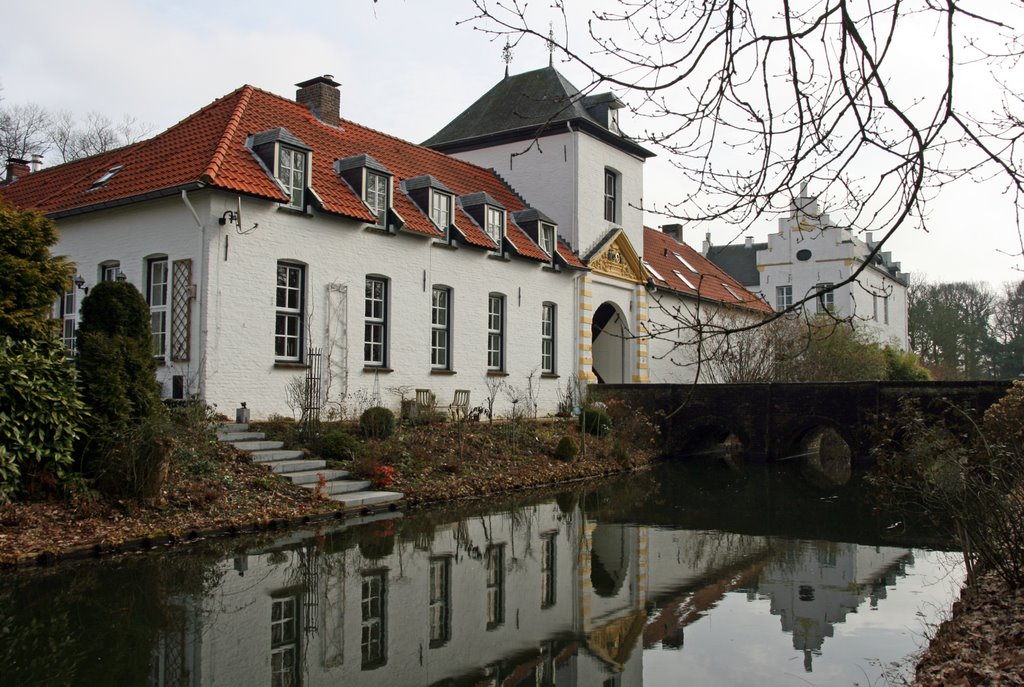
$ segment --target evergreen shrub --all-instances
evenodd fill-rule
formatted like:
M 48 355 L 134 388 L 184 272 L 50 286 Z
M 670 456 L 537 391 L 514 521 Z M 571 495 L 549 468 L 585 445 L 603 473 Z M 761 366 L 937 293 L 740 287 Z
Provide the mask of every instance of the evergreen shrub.
M 319 446 L 319 454 L 323 459 L 337 461 L 346 461 L 354 459 L 359 453 L 362 447 L 359 441 L 349 433 L 341 430 L 332 430 L 321 438 Z
M 74 371 L 66 360 L 63 348 L 55 341 L 15 341 L 5 337 L 0 339 L 0 503 L 8 500 L 25 486 L 54 486 L 72 464 L 74 442 L 80 435 L 86 416 L 75 383 Z
M 606 411 L 595 408 L 585 408 L 580 415 L 580 424 L 581 430 L 593 435 L 599 436 L 603 436 L 607 434 L 611 431 L 612 425 L 610 418 Z
M 394 434 L 395 426 L 395 418 L 392 411 L 384 407 L 377 406 L 366 409 L 360 417 L 360 430 L 365 438 L 385 439 L 390 437 Z
M 579 449 L 579 445 L 575 438 L 568 435 L 563 435 L 558 443 L 555 452 L 556 459 L 567 462 L 572 461 L 578 455 Z

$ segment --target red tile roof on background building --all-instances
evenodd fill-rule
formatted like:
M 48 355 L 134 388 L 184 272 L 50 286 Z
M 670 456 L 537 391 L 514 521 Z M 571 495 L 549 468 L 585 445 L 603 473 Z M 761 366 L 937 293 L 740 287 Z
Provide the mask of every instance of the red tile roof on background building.
M 672 236 L 648 227 L 644 227 L 644 256 L 645 266 L 655 286 L 672 290 L 684 296 L 695 297 L 728 305 L 770 314 L 774 311 L 763 299 L 747 290 L 736 280 L 687 244 L 676 241 Z
M 406 222 L 405 230 L 440 238 L 442 234 L 400 187 L 400 181 L 423 175 L 435 176 L 459 196 L 484 191 L 507 208 L 507 237 L 520 255 L 544 262 L 551 260 L 511 219 L 511 213 L 525 208 L 523 202 L 494 172 L 343 119 L 338 128 L 323 124 L 299 103 L 246 85 L 206 106 L 155 137 L 130 146 L 32 173 L 0 189 L 0 194 L 15 205 L 58 216 L 140 200 L 200 185 L 285 203 L 290 198 L 261 165 L 246 143 L 248 136 L 282 126 L 313 149 L 310 186 L 322 203 L 323 211 L 370 223 L 377 218 L 334 169 L 334 161 L 367 153 L 394 174 L 393 208 Z M 465 212 L 454 212 L 454 223 L 469 244 L 492 249 L 497 247 Z M 556 251 L 568 266 L 585 268 L 579 258 L 560 242 Z M 93 187 L 101 176 L 120 164 L 122 168 L 102 185 Z

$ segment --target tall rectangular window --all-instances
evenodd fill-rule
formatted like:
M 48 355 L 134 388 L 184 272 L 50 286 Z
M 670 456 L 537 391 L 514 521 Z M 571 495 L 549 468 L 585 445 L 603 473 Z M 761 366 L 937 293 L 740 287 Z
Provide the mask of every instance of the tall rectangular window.
M 486 550 L 485 557 L 487 602 L 487 629 L 491 630 L 504 623 L 505 595 L 504 544 L 490 545 Z
M 289 206 L 304 209 L 304 193 L 306 182 L 307 154 L 302 151 L 282 146 L 279 148 L 278 171 L 278 177 L 290 196 Z
M 275 341 L 275 356 L 278 360 L 289 361 L 297 361 L 301 359 L 303 336 L 304 304 L 304 266 L 280 261 L 277 265 Z
M 555 323 L 556 306 L 552 303 L 543 303 L 542 308 L 541 337 L 541 369 L 542 373 L 554 374 L 555 370 L 555 346 L 556 342 L 555 335 L 556 334 Z
M 374 212 L 377 217 L 377 224 L 383 226 L 386 220 L 386 213 L 388 206 L 388 199 L 389 181 L 388 177 L 384 175 L 367 172 L 366 177 L 365 201 L 370 209 Z
M 550 256 L 555 254 L 555 229 L 554 225 L 546 223 L 540 223 L 540 246 L 542 250 Z
M 604 175 L 604 219 L 610 222 L 617 222 L 618 213 L 617 174 L 610 170 L 606 169 Z
M 450 369 L 450 352 L 451 338 L 450 334 L 451 320 L 451 290 L 446 287 L 435 286 L 432 291 L 431 322 L 432 326 L 431 335 L 431 367 L 435 369 Z
M 505 215 L 503 210 L 486 205 L 485 220 L 485 230 L 487 234 L 498 247 L 501 248 L 501 241 L 504 231 Z
M 782 312 L 793 305 L 793 289 L 792 285 L 776 286 L 776 311 Z
M 542 535 L 541 560 L 541 608 L 547 608 L 554 606 L 556 601 L 556 543 L 557 531 Z
M 75 285 L 73 283 L 68 291 L 64 293 L 60 300 L 59 314 L 61 322 L 61 341 L 69 356 L 76 354 L 77 310 Z
M 387 655 L 386 598 L 386 570 L 362 575 L 361 621 L 361 649 L 362 669 L 376 668 L 386 663 Z
M 830 289 L 833 283 L 818 283 L 815 288 L 818 294 L 817 299 L 817 312 L 830 312 L 834 310 L 834 291 L 824 291 L 824 289 Z
M 292 596 L 273 599 L 271 614 L 271 674 L 273 687 L 290 687 L 298 684 L 299 669 L 298 599 Z
M 884 324 L 889 324 L 889 296 L 883 296 L 883 310 Z
M 147 264 L 147 300 L 150 310 L 152 343 L 154 356 L 161 357 L 166 356 L 166 344 L 168 305 L 168 289 L 169 279 L 168 262 L 166 257 L 148 259 Z
M 451 205 L 452 199 L 450 195 L 436 190 L 431 190 L 431 218 L 440 230 L 447 236 L 449 227 L 451 223 Z
M 365 320 L 364 333 L 364 364 L 368 366 L 381 367 L 386 367 L 387 359 L 387 314 L 388 298 L 387 279 L 380 277 L 366 277 L 364 314 Z
M 505 300 L 503 295 L 497 294 L 490 294 L 488 298 L 487 345 L 487 366 L 489 370 L 504 371 L 504 356 Z
M 430 624 L 430 647 L 435 648 L 443 645 L 451 639 L 451 557 L 435 557 L 430 559 L 429 600 Z
M 879 318 L 878 315 L 878 294 L 872 294 L 872 320 L 877 322 Z

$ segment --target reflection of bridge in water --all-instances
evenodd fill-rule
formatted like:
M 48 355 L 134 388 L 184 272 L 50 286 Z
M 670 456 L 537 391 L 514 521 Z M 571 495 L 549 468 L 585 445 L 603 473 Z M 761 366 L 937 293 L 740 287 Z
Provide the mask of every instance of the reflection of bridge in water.
M 877 425 L 879 418 L 895 415 L 904 399 L 918 400 L 925 412 L 940 413 L 948 408 L 947 399 L 978 419 L 985 409 L 1004 395 L 1011 382 L 861 382 L 778 384 L 622 384 L 593 386 L 591 391 L 600 399 L 621 399 L 633 407 L 645 409 L 653 418 L 666 415 L 661 428 L 662 449 L 669 455 L 688 455 L 717 451 L 728 457 L 773 461 L 797 457 L 814 461 L 824 460 L 825 464 L 843 462 L 847 478 L 852 463 L 868 464 L 874 438 L 869 430 Z
M 644 646 L 684 647 L 683 632 L 731 591 L 767 596 L 797 648 L 819 653 L 834 624 L 866 599 L 885 598 L 880 583 L 910 557 L 907 549 L 834 544 L 786 545 L 768 537 L 697 530 L 674 530 L 592 520 L 579 505 L 553 502 L 439 525 L 428 525 L 426 519 L 378 520 L 363 528 L 344 528 L 326 534 L 296 533 L 221 562 L 216 569 L 221 583 L 204 595 L 174 598 L 176 623 L 161 635 L 152 664 L 151 685 L 247 684 L 296 685 L 642 685 Z

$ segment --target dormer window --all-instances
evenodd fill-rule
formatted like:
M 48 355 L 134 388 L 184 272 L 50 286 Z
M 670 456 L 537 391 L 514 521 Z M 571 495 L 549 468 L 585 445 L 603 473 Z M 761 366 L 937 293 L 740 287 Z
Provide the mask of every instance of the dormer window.
M 611 132 L 616 133 L 620 133 L 619 126 L 619 117 L 617 108 L 610 108 L 609 111 L 608 127 Z
M 505 225 L 505 214 L 503 210 L 492 206 L 486 206 L 486 217 L 485 232 L 500 247 Z
M 247 144 L 255 155 L 263 164 L 266 170 L 274 176 L 288 197 L 287 206 L 293 208 L 304 210 L 306 205 L 306 191 L 309 184 L 309 173 L 312 149 L 287 129 L 280 127 L 253 135 Z
M 447 236 L 449 227 L 451 223 L 452 209 L 452 195 L 433 189 L 432 188 L 430 198 L 430 216 L 435 225 Z
M 339 160 L 335 162 L 335 169 L 346 183 L 352 188 L 376 217 L 376 226 L 386 227 L 389 222 L 388 215 L 392 201 L 392 173 L 367 153 Z
M 308 157 L 305 152 L 287 147 L 281 146 L 279 150 L 277 178 L 284 186 L 286 191 L 290 196 L 289 206 L 301 209 L 304 208 L 304 195 L 306 183 Z
M 554 255 L 555 249 L 555 225 L 544 222 L 540 222 L 539 243 L 542 250 L 549 255 Z
M 389 205 L 389 193 L 390 181 L 387 176 L 367 171 L 366 174 L 366 187 L 364 197 L 365 202 L 370 209 L 378 218 L 378 225 L 383 225 Z
M 618 222 L 618 217 L 619 206 L 618 197 L 618 175 L 613 170 L 606 168 L 604 174 L 604 220 L 611 222 Z

